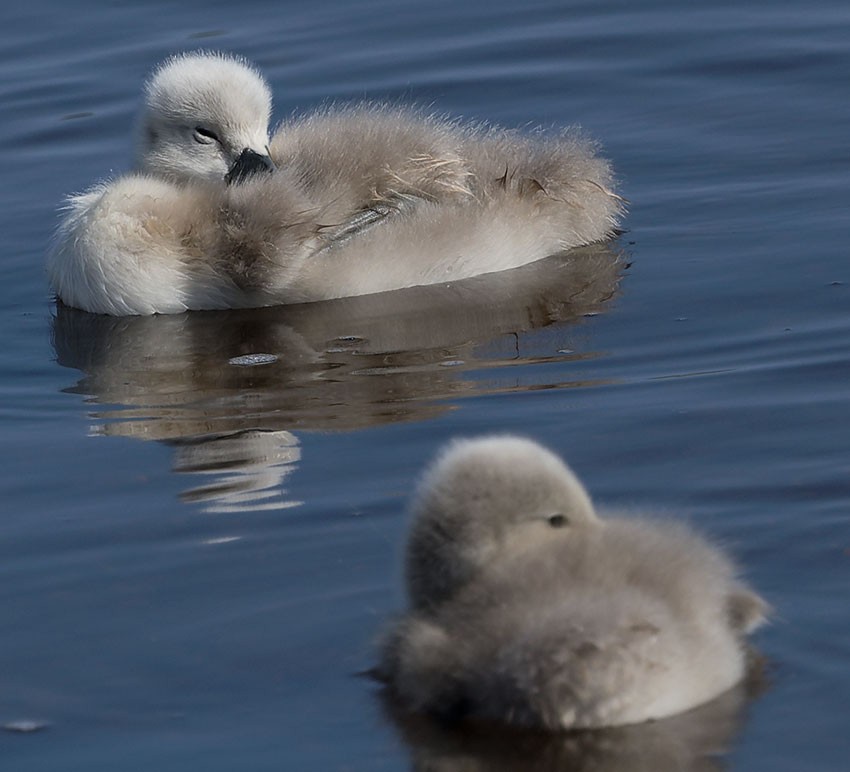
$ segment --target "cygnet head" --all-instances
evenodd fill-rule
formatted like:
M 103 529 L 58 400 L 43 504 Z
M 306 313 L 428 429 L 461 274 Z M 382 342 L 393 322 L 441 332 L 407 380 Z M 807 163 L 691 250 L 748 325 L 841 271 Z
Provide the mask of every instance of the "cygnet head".
M 413 522 L 406 555 L 406 575 L 409 598 L 413 608 L 432 608 L 447 599 L 486 565 L 552 538 L 565 538 L 601 523 L 585 489 L 574 474 L 558 456 L 531 440 L 512 436 L 494 436 L 476 439 L 455 441 L 444 450 L 423 476 L 413 502 Z
M 137 163 L 140 170 L 176 182 L 199 180 L 222 181 L 238 181 L 258 171 L 272 171 L 274 167 L 268 154 L 271 93 L 263 78 L 254 68 L 241 58 L 215 53 L 192 53 L 175 56 L 165 61 L 153 74 L 145 86 L 145 99 L 141 116 Z

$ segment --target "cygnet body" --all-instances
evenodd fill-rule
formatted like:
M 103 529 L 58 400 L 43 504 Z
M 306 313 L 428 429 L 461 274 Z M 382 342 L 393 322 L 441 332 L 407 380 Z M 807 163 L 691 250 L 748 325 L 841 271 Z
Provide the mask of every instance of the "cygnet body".
M 262 78 L 246 61 L 225 55 L 201 53 L 172 57 L 157 69 L 147 83 L 139 130 L 136 170 L 71 198 L 48 260 L 48 275 L 55 293 L 66 304 L 92 312 L 125 315 L 261 306 L 336 298 L 455 280 L 515 267 L 574 247 L 610 238 L 622 212 L 622 200 L 613 192 L 610 165 L 596 155 L 594 145 L 573 132 L 549 137 L 460 124 L 412 109 L 371 104 L 323 110 L 284 123 L 269 139 L 270 91 Z
M 552 730 L 626 725 L 666 717 L 703 704 L 736 685 L 745 674 L 747 655 L 744 637 L 765 620 L 766 603 L 738 578 L 733 564 L 722 552 L 681 523 L 634 517 L 599 517 L 581 483 L 558 457 L 530 440 L 511 436 L 459 441 L 448 448 L 425 474 L 414 500 L 412 525 L 406 553 L 406 577 L 410 608 L 387 632 L 376 672 L 405 708 L 453 718 L 465 717 Z

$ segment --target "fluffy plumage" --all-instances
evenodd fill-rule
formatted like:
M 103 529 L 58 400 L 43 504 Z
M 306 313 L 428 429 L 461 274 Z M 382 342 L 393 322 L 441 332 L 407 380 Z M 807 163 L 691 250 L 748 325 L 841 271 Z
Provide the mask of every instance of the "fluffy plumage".
M 738 579 L 733 565 L 722 552 L 681 523 L 640 518 L 599 517 L 582 485 L 563 462 L 538 444 L 513 436 L 461 441 L 450 446 L 424 476 L 413 504 L 413 522 L 407 549 L 406 572 L 410 609 L 386 635 L 377 672 L 407 709 L 551 729 L 626 725 L 673 715 L 711 700 L 738 683 L 746 671 L 745 635 L 763 622 L 767 604 Z
M 168 60 L 147 82 L 139 132 L 137 171 L 71 198 L 47 264 L 52 288 L 65 303 L 89 311 L 118 315 L 172 313 L 193 309 L 251 307 L 351 296 L 459 279 L 518 266 L 576 246 L 603 240 L 613 233 L 622 209 L 622 200 L 613 192 L 609 163 L 596 156 L 594 145 L 573 132 L 551 137 L 468 126 L 413 110 L 371 104 L 323 110 L 284 123 L 269 141 L 270 94 L 262 78 L 245 61 L 218 54 L 188 54 Z

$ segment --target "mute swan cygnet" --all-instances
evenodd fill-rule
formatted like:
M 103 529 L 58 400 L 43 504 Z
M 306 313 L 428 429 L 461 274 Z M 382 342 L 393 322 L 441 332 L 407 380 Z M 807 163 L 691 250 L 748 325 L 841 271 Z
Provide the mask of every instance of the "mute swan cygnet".
M 528 439 L 500 436 L 454 442 L 425 474 L 413 502 L 413 520 L 406 553 L 406 577 L 410 610 L 387 631 L 376 673 L 405 708 L 453 718 L 466 717 L 546 729 L 593 728 L 631 724 L 673 715 L 705 703 L 734 686 L 745 674 L 747 655 L 744 636 L 765 621 L 766 603 L 738 579 L 732 563 L 716 548 L 681 523 L 630 517 L 599 517 L 583 485 L 557 456 Z
M 622 199 L 611 191 L 612 177 L 608 163 L 596 156 L 594 146 L 574 133 L 548 137 L 459 124 L 414 110 L 370 104 L 325 110 L 283 123 L 269 140 L 270 91 L 261 76 L 244 60 L 223 54 L 195 53 L 168 58 L 147 81 L 139 129 L 136 170 L 71 198 L 47 264 L 52 289 L 65 304 L 93 312 L 126 315 L 273 305 L 357 295 L 458 279 L 519 266 L 564 250 L 611 237 L 622 211 Z

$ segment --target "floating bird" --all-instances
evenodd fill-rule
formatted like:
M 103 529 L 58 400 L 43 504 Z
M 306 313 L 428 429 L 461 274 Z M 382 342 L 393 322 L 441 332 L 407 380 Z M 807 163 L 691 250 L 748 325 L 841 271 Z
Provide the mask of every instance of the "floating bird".
M 739 683 L 746 672 L 745 636 L 765 620 L 767 604 L 740 580 L 725 554 L 681 523 L 639 517 L 599 516 L 581 482 L 557 456 L 530 440 L 507 436 L 458 441 L 441 454 L 422 479 L 413 504 L 413 520 L 406 553 L 406 579 L 410 608 L 387 632 L 376 673 L 406 709 L 451 718 L 465 717 L 552 730 L 607 727 L 632 724 L 674 715 L 710 701 Z
M 287 121 L 269 138 L 270 90 L 260 74 L 242 58 L 216 53 L 190 53 L 169 58 L 147 81 L 138 134 L 136 170 L 70 198 L 47 263 L 51 288 L 66 305 L 117 316 L 276 305 L 360 295 L 419 285 L 441 283 L 516 267 L 574 247 L 604 240 L 614 233 L 624 202 L 613 190 L 610 165 L 596 155 L 595 146 L 572 131 L 553 137 L 467 125 L 412 109 L 370 103 L 323 110 Z

